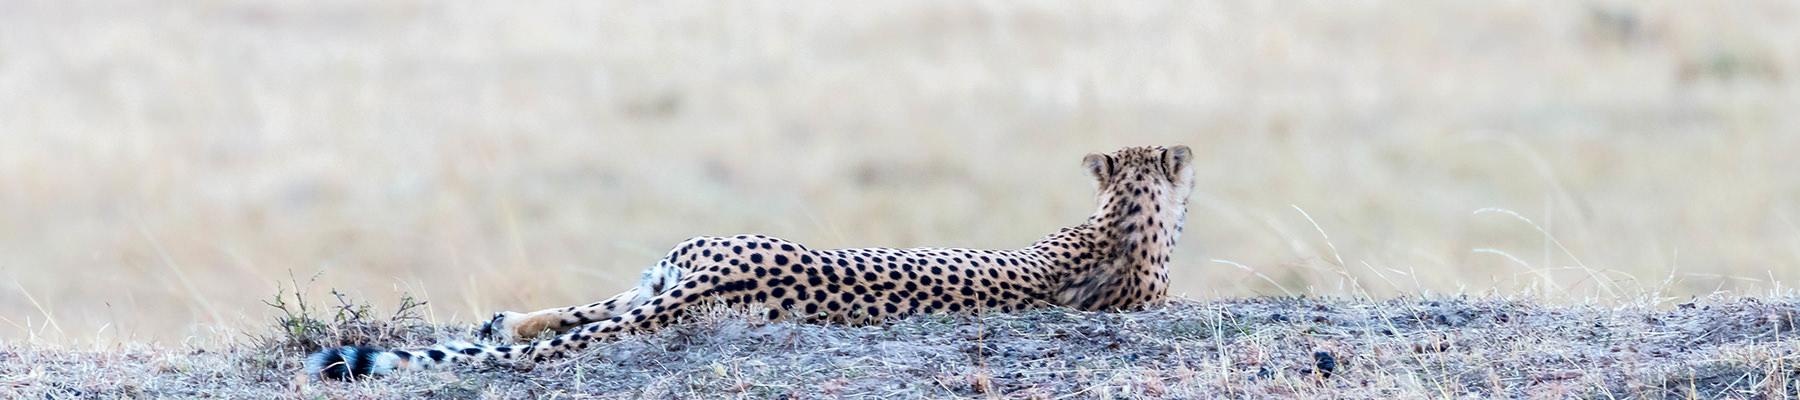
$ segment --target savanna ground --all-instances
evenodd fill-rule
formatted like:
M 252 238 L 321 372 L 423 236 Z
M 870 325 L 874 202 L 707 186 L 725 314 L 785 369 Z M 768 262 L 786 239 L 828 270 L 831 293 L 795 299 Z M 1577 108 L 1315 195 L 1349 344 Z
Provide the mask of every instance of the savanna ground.
M 625 288 L 672 243 L 702 234 L 767 233 L 821 248 L 871 246 L 1018 247 L 1085 216 L 1093 206 L 1079 156 L 1128 145 L 1185 143 L 1196 150 L 1200 187 L 1172 267 L 1173 288 L 1202 303 L 1134 316 L 991 316 L 982 328 L 925 319 L 889 331 L 777 326 L 717 333 L 721 359 L 784 359 L 827 353 L 837 343 L 870 343 L 1070 317 L 1112 327 L 1146 323 L 1243 326 L 1189 338 L 1280 347 L 1259 359 L 1238 348 L 1214 348 L 1133 364 L 1183 394 L 1232 389 L 1247 362 L 1282 363 L 1263 384 L 1304 389 L 1297 368 L 1317 348 L 1343 346 L 1345 371 L 1425 397 L 1459 389 L 1591 394 L 1649 393 L 1682 366 L 1755 376 L 1728 363 L 1784 360 L 1794 347 L 1780 328 L 1746 325 L 1713 346 L 1645 358 L 1599 355 L 1606 341 L 1583 341 L 1577 325 L 1416 326 L 1386 339 L 1352 328 L 1315 335 L 1305 321 L 1257 322 L 1261 311 L 1316 303 L 1225 299 L 1304 295 L 1346 298 L 1478 298 L 1460 306 L 1508 315 L 1572 315 L 1604 323 L 1607 337 L 1678 341 L 1689 331 L 1645 325 L 1645 315 L 1701 324 L 1792 305 L 1790 288 L 1800 276 L 1800 89 L 1800 6 L 1786 1 L 1701 2 L 1314 3 L 1280 2 L 984 3 L 930 2 L 718 4 L 684 3 L 202 2 L 0 1 L 0 281 L 0 330 L 7 383 L 79 378 L 81 371 L 155 371 L 200 383 L 268 380 L 292 372 L 299 345 L 264 337 L 280 313 L 259 303 L 282 289 L 321 299 L 331 287 L 390 311 L 404 292 L 427 300 L 405 332 L 466 326 L 492 313 L 586 302 Z M 963 359 L 907 358 L 893 364 L 964 379 L 987 369 L 999 389 L 1109 382 L 1119 367 L 1077 378 L 965 354 Z M 1584 371 L 1566 379 L 1498 369 L 1492 385 L 1446 374 L 1489 357 L 1546 355 L 1531 333 L 1590 348 L 1559 365 Z M 1482 338 L 1516 353 L 1459 346 L 1397 365 L 1371 354 L 1427 333 Z M 447 393 L 492 383 L 571 391 L 574 384 L 484 373 L 394 380 Z M 1325 312 L 1360 320 L 1435 306 L 1409 301 L 1333 300 Z M 534 375 L 620 376 L 659 367 L 602 354 L 598 364 L 533 370 Z M 996 343 L 1037 343 L 1091 350 L 1084 342 L 1040 338 L 1080 324 L 989 332 Z M 727 374 L 753 383 L 808 382 L 818 374 L 754 367 Z M 761 328 L 807 337 L 789 355 L 751 344 L 770 337 Z M 277 368 L 211 376 L 214 360 Z M 706 339 L 656 336 L 608 352 Z M 1698 296 L 1741 315 L 1678 308 Z M 1585 363 L 1628 359 L 1616 376 Z M 27 358 L 86 361 L 18 369 Z M 1240 325 L 1218 322 L 1218 308 L 1247 315 Z M 645 350 L 683 369 L 686 355 Z M 881 394 L 850 375 L 845 390 Z M 830 362 L 888 365 L 848 354 Z M 718 386 L 691 367 L 680 378 Z M 136 357 L 85 352 L 127 348 Z M 1780 366 L 1753 382 L 1776 382 Z
M 751 315 L 721 310 L 670 329 L 603 344 L 574 358 L 534 364 L 453 369 L 352 382 L 311 382 L 294 376 L 304 351 L 339 343 L 427 344 L 446 336 L 468 336 L 467 330 L 422 324 L 408 308 L 385 314 L 354 304 L 323 311 L 324 320 L 306 318 L 295 298 L 279 304 L 288 311 L 279 330 L 221 351 L 190 347 L 174 349 L 131 346 L 75 351 L 9 346 L 0 349 L 1 388 L 23 397 L 426 398 L 1089 398 L 1443 398 L 1466 397 L 1575 398 L 1792 398 L 1800 395 L 1799 299 L 1715 298 L 1680 304 L 1670 310 L 1547 305 L 1500 299 L 1401 299 L 1373 302 L 1270 297 L 1216 302 L 1181 301 L 1140 313 L 1090 313 L 1053 309 L 1012 314 L 914 317 L 883 328 L 771 323 Z

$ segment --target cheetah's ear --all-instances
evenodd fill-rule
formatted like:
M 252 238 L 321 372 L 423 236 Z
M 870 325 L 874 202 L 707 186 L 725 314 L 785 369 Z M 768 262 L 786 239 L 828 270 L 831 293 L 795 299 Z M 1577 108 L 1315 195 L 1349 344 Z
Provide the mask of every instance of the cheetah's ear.
M 1163 154 L 1163 161 L 1172 178 L 1178 178 L 1184 176 L 1192 161 L 1192 153 L 1190 147 L 1183 145 L 1176 145 L 1166 149 Z
M 1089 154 L 1082 159 L 1083 165 L 1087 170 L 1098 182 L 1103 183 L 1110 177 L 1114 167 L 1114 163 L 1111 157 L 1103 154 Z

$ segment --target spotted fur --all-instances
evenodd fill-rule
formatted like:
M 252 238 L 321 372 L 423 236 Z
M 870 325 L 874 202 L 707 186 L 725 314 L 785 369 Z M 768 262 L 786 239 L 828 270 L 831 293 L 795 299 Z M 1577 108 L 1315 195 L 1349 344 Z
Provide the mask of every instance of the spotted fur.
M 1082 163 L 1096 180 L 1098 209 L 1085 223 L 1062 229 L 1025 248 L 1013 250 L 923 248 L 905 249 L 873 248 L 814 250 L 800 244 L 762 235 L 693 238 L 678 245 L 644 273 L 639 285 L 608 299 L 590 304 L 522 313 L 500 312 L 480 328 L 480 335 L 506 343 L 533 338 L 544 332 L 555 332 L 555 337 L 519 344 L 486 345 L 455 342 L 426 348 L 389 350 L 357 346 L 322 350 L 307 359 L 306 374 L 327 379 L 351 379 L 469 362 L 539 360 L 565 356 L 622 333 L 651 331 L 679 320 L 699 306 L 718 304 L 745 309 L 760 305 L 770 319 L 820 323 L 873 324 L 922 313 L 973 313 L 1057 306 L 1096 311 L 1129 310 L 1164 303 L 1167 290 L 1167 264 L 1181 231 L 1192 186 L 1191 152 L 1186 146 L 1126 148 L 1110 154 L 1089 154 Z

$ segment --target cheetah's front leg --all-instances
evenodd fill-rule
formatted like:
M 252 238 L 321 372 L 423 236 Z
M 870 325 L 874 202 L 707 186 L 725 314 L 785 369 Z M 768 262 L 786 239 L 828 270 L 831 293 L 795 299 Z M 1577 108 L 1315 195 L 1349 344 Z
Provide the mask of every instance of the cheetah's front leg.
M 610 318 L 645 303 L 650 299 L 674 286 L 684 274 L 681 269 L 666 261 L 644 271 L 639 285 L 605 300 L 585 305 L 546 309 L 528 313 L 505 311 L 497 313 L 479 328 L 479 337 L 505 342 L 515 342 L 528 341 L 547 331 L 559 334 L 566 332 L 571 328 Z

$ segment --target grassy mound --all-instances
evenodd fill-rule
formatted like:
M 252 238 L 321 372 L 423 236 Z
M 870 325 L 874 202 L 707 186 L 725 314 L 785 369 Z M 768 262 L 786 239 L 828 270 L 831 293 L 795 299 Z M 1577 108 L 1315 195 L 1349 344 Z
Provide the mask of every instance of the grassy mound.
M 355 382 L 303 382 L 295 378 L 303 353 L 322 346 L 361 342 L 392 346 L 427 344 L 440 337 L 469 337 L 465 327 L 429 326 L 403 312 L 377 317 L 365 307 L 340 306 L 329 320 L 316 320 L 301 311 L 283 319 L 274 334 L 210 348 L 119 347 L 100 351 L 34 348 L 12 343 L 0 348 L 0 391 L 31 397 L 284 397 L 327 398 L 407 397 L 446 398 L 494 397 L 710 398 L 729 393 L 755 398 L 877 397 L 1164 398 L 1315 396 L 1354 398 L 1501 396 L 1680 398 L 1758 397 L 1779 398 L 1800 395 L 1800 341 L 1794 339 L 1800 299 L 1717 298 L 1660 310 L 1633 307 L 1555 306 L 1499 299 L 1402 299 L 1382 301 L 1288 298 L 1264 298 L 1212 302 L 1178 301 L 1166 307 L 1133 313 L 1086 313 L 1058 309 L 974 317 L 921 316 L 883 327 L 818 326 L 771 322 L 722 310 L 654 334 L 630 337 L 597 347 L 579 357 L 532 365 L 471 367 Z

